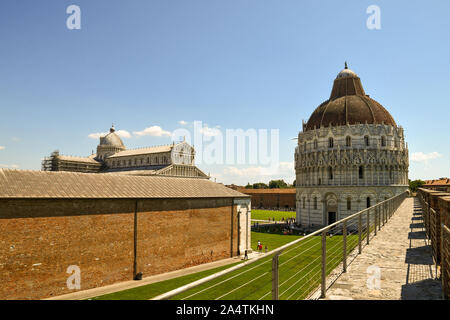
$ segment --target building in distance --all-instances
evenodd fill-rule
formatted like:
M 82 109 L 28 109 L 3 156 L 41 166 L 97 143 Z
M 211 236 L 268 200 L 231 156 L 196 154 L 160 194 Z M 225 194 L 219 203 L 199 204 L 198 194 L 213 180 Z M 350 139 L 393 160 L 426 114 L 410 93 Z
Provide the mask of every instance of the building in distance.
M 134 149 L 127 149 L 120 138 L 115 131 L 114 125 L 108 134 L 101 137 L 96 153 L 86 157 L 80 157 L 61 155 L 58 150 L 42 160 L 42 171 L 64 171 L 90 173 L 109 173 L 144 176 L 147 175 L 159 175 L 210 179 L 208 176 L 195 166 L 195 149 L 185 141 L 166 145 L 149 147 Z

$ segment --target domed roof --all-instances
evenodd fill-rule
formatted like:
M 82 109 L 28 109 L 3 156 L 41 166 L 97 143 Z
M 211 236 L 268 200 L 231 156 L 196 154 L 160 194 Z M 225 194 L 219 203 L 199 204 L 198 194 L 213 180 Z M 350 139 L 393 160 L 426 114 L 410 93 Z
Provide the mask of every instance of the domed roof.
M 113 147 L 122 148 L 124 149 L 125 147 L 120 137 L 115 133 L 115 129 L 113 125 L 110 129 L 110 133 L 103 137 L 100 137 L 100 146 L 109 146 Z
M 394 119 L 386 109 L 379 103 L 365 94 L 359 77 L 345 65 L 345 69 L 338 74 L 334 82 L 330 98 L 317 107 L 310 117 L 304 129 L 305 131 L 330 126 L 364 123 L 373 124 L 383 124 L 396 126 Z

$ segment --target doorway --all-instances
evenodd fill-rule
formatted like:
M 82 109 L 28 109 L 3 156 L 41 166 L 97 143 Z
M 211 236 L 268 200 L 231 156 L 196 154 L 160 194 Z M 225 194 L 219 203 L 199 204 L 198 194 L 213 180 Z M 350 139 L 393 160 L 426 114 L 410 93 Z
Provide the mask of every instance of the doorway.
M 332 223 L 336 222 L 336 212 L 328 212 L 328 225 L 332 224 Z

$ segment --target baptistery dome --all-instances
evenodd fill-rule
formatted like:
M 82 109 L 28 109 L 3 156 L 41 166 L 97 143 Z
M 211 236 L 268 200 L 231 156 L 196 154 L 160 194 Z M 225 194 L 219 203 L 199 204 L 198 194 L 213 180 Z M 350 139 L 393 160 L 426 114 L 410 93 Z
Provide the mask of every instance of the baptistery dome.
M 378 102 L 366 95 L 358 75 L 346 66 L 336 77 L 329 99 L 316 108 L 306 123 L 303 122 L 302 129 L 298 135 L 298 143 L 294 153 L 296 177 L 296 220 L 298 225 L 308 231 L 337 221 L 408 190 L 408 148 L 405 140 L 403 128 L 397 124 L 387 110 Z
M 346 64 L 344 69 L 338 74 L 334 82 L 330 98 L 318 106 L 312 114 L 305 126 L 304 130 L 311 130 L 323 127 L 351 124 L 362 124 L 366 123 L 371 124 L 383 124 L 396 126 L 394 119 L 386 109 L 378 102 L 366 95 L 360 80 L 356 73 L 349 69 Z

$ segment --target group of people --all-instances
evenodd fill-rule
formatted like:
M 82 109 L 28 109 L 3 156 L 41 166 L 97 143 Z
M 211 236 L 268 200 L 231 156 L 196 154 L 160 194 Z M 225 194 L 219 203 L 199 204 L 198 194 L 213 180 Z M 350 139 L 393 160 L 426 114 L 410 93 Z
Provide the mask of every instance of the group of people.
M 262 253 L 263 247 L 263 246 L 260 241 L 259 239 L 257 243 L 257 248 L 258 252 Z M 267 254 L 268 249 L 267 245 L 265 245 L 265 251 Z

